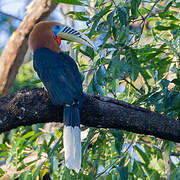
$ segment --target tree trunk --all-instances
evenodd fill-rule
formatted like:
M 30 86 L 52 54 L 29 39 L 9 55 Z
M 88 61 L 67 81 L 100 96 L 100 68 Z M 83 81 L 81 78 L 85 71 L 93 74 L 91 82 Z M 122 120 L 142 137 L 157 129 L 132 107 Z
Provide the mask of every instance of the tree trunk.
M 35 24 L 36 23 L 48 17 L 50 13 L 54 10 L 57 5 L 57 3 L 53 2 L 50 1 L 52 0 L 33 0 L 27 7 L 27 15 L 22 22 L 18 29 L 12 34 L 3 51 L 0 60 L 0 96 L 7 94 L 10 89 L 11 88 L 14 81 L 17 73 L 20 66 L 23 62 L 28 46 L 28 36 L 32 29 Z

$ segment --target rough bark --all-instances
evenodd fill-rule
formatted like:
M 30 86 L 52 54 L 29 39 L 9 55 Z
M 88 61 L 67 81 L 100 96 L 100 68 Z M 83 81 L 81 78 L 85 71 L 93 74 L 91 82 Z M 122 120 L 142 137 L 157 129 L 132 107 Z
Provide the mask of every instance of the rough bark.
M 30 32 L 35 24 L 36 23 L 48 17 L 50 13 L 54 10 L 57 5 L 57 3 L 53 2 L 50 1 L 52 0 L 33 0 L 27 7 L 27 15 L 26 15 L 18 29 L 14 32 L 13 33 L 7 43 L 2 53 L 0 60 L 0 96 L 7 94 L 13 83 L 19 68 L 22 63 L 23 63 L 24 57 L 28 47 L 28 36 Z
M 84 107 L 81 112 L 81 124 L 91 127 L 104 128 L 114 128 L 133 132 L 141 134 L 152 135 L 164 139 L 176 142 L 180 142 L 180 121 L 172 119 L 167 116 L 152 112 L 143 108 L 135 106 L 125 102 L 116 100 L 111 98 L 107 98 L 85 94 L 84 95 Z M 30 90 L 22 90 L 14 94 L 4 97 L 0 99 L 0 132 L 4 132 L 22 125 L 24 126 L 38 123 L 53 122 L 62 122 L 62 116 L 63 112 L 61 106 L 57 107 L 52 105 L 49 99 L 46 91 L 42 89 L 34 89 Z

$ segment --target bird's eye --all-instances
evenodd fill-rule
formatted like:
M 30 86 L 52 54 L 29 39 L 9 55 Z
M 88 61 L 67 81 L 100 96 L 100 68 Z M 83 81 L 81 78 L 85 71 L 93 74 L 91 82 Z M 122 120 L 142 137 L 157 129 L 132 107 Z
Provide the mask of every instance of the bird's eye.
M 61 32 L 62 26 L 60 25 L 56 25 L 52 27 L 53 32 L 58 33 L 60 30 Z

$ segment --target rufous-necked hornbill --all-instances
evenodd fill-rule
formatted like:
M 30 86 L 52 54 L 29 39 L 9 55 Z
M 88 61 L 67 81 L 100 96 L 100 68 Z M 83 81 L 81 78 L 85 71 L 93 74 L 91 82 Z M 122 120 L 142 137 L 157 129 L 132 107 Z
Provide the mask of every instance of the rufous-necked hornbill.
M 41 22 L 35 25 L 29 37 L 29 44 L 30 48 L 33 52 L 33 64 L 34 68 L 45 87 L 48 91 L 51 100 L 54 105 L 63 105 L 64 111 L 63 117 L 64 123 L 64 130 L 63 134 L 65 157 L 65 164 L 69 169 L 73 169 L 77 172 L 79 172 L 81 165 L 81 149 L 80 126 L 80 110 L 83 104 L 83 91 L 81 81 L 81 77 L 76 64 L 72 58 L 68 55 L 62 52 L 60 48 L 61 40 L 66 40 L 83 44 L 94 48 L 92 41 L 86 36 L 80 32 L 70 27 L 61 24 L 57 22 Z

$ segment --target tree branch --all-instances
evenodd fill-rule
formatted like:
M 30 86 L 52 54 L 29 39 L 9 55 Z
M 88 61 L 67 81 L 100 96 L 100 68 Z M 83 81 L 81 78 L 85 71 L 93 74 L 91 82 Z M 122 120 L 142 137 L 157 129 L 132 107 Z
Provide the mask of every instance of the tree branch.
M 57 5 L 57 3 L 53 2 L 50 1 L 52 0 L 33 0 L 27 7 L 27 15 L 23 20 L 21 24 L 18 29 L 14 32 L 13 33 L 7 43 L 2 53 L 0 60 L 0 96 L 7 94 L 11 87 L 13 83 L 19 68 L 22 63 L 23 63 L 24 57 L 28 47 L 28 36 L 32 29 L 35 24 L 36 23 L 47 18 L 52 11 L 54 10 Z
M 141 134 L 152 135 L 164 139 L 176 142 L 180 142 L 180 121 L 170 118 L 167 116 L 156 113 L 137 106 L 110 98 L 103 97 L 92 95 L 84 94 L 84 107 L 81 112 L 81 124 L 91 127 L 104 128 L 114 128 L 123 130 L 130 131 Z M 55 122 L 63 122 L 63 110 L 61 106 L 57 107 L 52 105 L 49 99 L 46 91 L 42 89 L 33 89 L 31 90 L 22 90 L 14 94 L 4 97 L 0 99 L 0 132 L 8 131 L 19 126 L 23 126 L 30 125 L 38 123 Z

